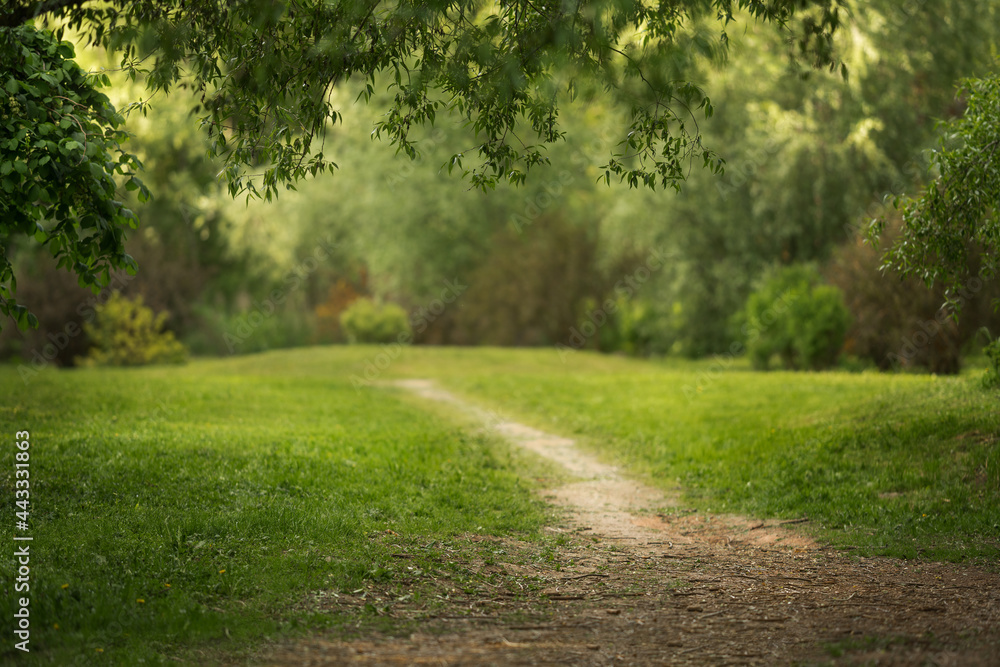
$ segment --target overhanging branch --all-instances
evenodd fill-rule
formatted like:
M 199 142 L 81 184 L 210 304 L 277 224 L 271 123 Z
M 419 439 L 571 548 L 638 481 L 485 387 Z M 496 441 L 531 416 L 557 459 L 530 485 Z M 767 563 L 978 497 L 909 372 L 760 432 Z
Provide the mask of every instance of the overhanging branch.
M 8 9 L 0 10 L 0 27 L 13 28 L 43 15 L 78 6 L 84 4 L 90 0 L 43 0 L 45 1 L 25 4 Z

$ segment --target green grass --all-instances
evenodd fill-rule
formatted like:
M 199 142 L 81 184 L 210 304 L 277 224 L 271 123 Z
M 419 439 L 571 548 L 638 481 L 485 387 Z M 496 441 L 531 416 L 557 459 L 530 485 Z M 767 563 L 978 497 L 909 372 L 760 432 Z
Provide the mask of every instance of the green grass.
M 5 616 L 11 619 L 15 606 L 12 528 L 14 521 L 14 432 L 23 429 L 31 432 L 31 655 L 36 661 L 63 664 L 91 655 L 95 664 L 156 664 L 208 639 L 220 640 L 234 647 L 300 626 L 333 622 L 298 607 L 308 592 L 316 589 L 353 590 L 370 581 L 405 577 L 405 564 L 390 557 L 399 546 L 472 532 L 484 534 L 535 533 L 544 518 L 543 509 L 513 470 L 509 450 L 449 425 L 387 391 L 355 392 L 343 370 L 353 351 L 320 350 L 197 363 L 181 368 L 44 372 L 25 387 L 12 367 L 0 369 L 0 422 L 7 441 L 1 456 L 0 499 L 6 519 L 0 531 L 8 553 L 2 560 Z M 12 634 L 3 633 L 5 657 L 14 656 Z M 433 548 L 426 557 L 441 561 Z
M 0 368 L 0 425 L 8 440 L 0 455 L 0 503 L 8 519 L 0 527 L 9 555 L 0 560 L 5 580 L 3 613 L 13 614 L 14 431 L 31 430 L 31 662 L 62 664 L 90 655 L 94 664 L 157 664 L 174 656 L 193 661 L 198 646 L 244 654 L 263 639 L 323 626 L 358 629 L 356 616 L 320 611 L 306 603 L 312 590 L 352 591 L 372 583 L 411 591 L 414 571 L 472 581 L 477 574 L 454 564 L 466 532 L 534 538 L 547 515 L 526 479 L 554 472 L 525 459 L 444 409 L 385 386 L 355 386 L 381 348 L 304 349 L 193 363 L 183 368 L 46 371 L 24 386 L 13 367 Z M 575 438 L 602 457 L 665 489 L 682 488 L 691 507 L 767 518 L 811 518 L 806 527 L 831 543 L 864 553 L 996 563 L 1000 530 L 1000 401 L 970 377 L 828 373 L 752 373 L 739 363 L 648 362 L 578 353 L 563 358 L 553 350 L 441 349 L 413 348 L 391 361 L 375 378 L 431 377 L 488 409 Z M 11 658 L 12 636 L 4 634 L 4 658 Z M 393 628 L 375 609 L 371 621 Z M 402 548 L 418 558 L 394 559 Z
M 703 510 L 742 513 L 761 518 L 795 518 L 807 516 L 824 540 L 868 554 L 996 563 L 1000 545 L 1000 393 L 983 391 L 976 373 L 961 377 L 832 373 L 752 372 L 742 363 L 668 361 L 645 362 L 580 353 L 561 356 L 554 351 L 461 350 L 427 351 L 414 349 L 389 370 L 414 375 L 436 375 L 445 384 L 483 404 L 546 429 L 577 437 L 607 460 L 624 466 L 646 481 L 664 488 L 683 488 L 688 503 Z

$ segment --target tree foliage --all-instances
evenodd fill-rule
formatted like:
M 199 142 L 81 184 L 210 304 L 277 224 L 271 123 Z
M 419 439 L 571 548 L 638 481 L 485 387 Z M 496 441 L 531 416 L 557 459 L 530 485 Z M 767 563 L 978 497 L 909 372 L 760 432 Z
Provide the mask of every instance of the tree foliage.
M 13 24 L 40 9 L 62 19 L 95 43 L 123 52 L 123 66 L 131 75 L 145 74 L 152 91 L 187 84 L 198 97 L 202 121 L 217 138 L 217 150 L 227 157 L 234 192 L 258 186 L 240 171 L 243 166 L 268 162 L 260 187 L 275 194 L 277 185 L 332 166 L 312 141 L 340 116 L 327 97 L 333 87 L 353 76 L 367 81 L 367 95 L 386 76 L 395 92 L 393 104 L 378 128 L 411 155 L 410 131 L 444 111 L 460 114 L 476 129 L 481 143 L 474 148 L 483 162 L 471 170 L 474 184 L 487 186 L 501 180 L 522 180 L 527 169 L 544 160 L 541 146 L 560 139 L 558 91 L 586 84 L 585 79 L 636 99 L 623 138 L 643 166 L 610 163 L 615 174 L 665 184 L 683 177 L 678 159 L 692 151 L 707 157 L 684 124 L 691 103 L 708 108 L 704 92 L 683 77 L 690 47 L 707 53 L 725 46 L 728 28 L 738 17 L 786 24 L 799 11 L 795 49 L 817 65 L 833 64 L 832 35 L 841 22 L 839 0 L 718 0 L 652 4 L 636 1 L 585 0 L 567 3 L 537 3 L 532 0 L 507 0 L 496 3 L 461 0 L 446 3 L 306 0 L 265 0 L 164 2 L 157 0 L 21 2 L 2 23 Z M 690 23 L 709 16 L 720 26 L 713 36 L 688 33 Z M 539 143 L 526 145 L 519 137 L 522 130 Z
M 691 356 L 728 352 L 734 340 L 722 323 L 743 305 L 755 279 L 772 263 L 827 262 L 834 247 L 849 240 L 884 209 L 883 199 L 915 190 L 927 179 L 925 151 L 936 144 L 935 119 L 956 117 L 963 107 L 954 90 L 960 78 L 982 75 L 994 67 L 1000 35 L 997 4 L 991 0 L 945 0 L 933 3 L 900 3 L 893 0 L 852 0 L 850 18 L 834 44 L 850 70 L 849 80 L 818 71 L 804 81 L 788 70 L 774 52 L 780 48 L 779 37 L 765 25 L 732 38 L 730 62 L 702 77 L 717 108 L 711 122 L 704 127 L 704 142 L 718 148 L 727 162 L 725 176 L 716 179 L 703 170 L 693 172 L 680 194 L 660 202 L 658 245 L 678 250 L 676 272 L 657 276 L 659 301 L 650 304 L 671 325 L 663 328 L 666 347 Z
M 962 116 L 943 124 L 940 147 L 933 153 L 932 166 L 937 175 L 920 197 L 909 199 L 899 198 L 895 205 L 902 210 L 903 228 L 899 238 L 886 253 L 885 264 L 907 276 L 916 276 L 930 285 L 942 283 L 949 291 L 949 300 L 957 307 L 970 281 L 991 280 L 1000 269 L 1000 74 L 964 81 L 961 92 L 967 100 L 967 108 Z M 884 229 L 885 218 L 881 218 L 871 227 L 874 238 Z M 978 276 L 970 276 L 970 268 L 978 264 Z
M 133 223 L 131 214 L 117 203 L 112 173 L 124 176 L 126 187 L 144 188 L 132 173 L 139 163 L 121 149 L 120 117 L 72 64 L 69 47 L 27 23 L 42 16 L 122 55 L 122 67 L 131 78 L 142 78 L 152 93 L 182 87 L 193 96 L 193 111 L 213 140 L 212 151 L 224 159 L 230 193 L 272 197 L 301 178 L 335 169 L 323 152 L 326 128 L 342 119 L 330 100 L 331 89 L 353 77 L 364 82 L 366 99 L 387 81 L 394 100 L 375 130 L 412 158 L 417 152 L 412 130 L 447 112 L 462 118 L 476 131 L 475 145 L 452 155 L 448 165 L 465 173 L 476 187 L 489 188 L 501 181 L 522 183 L 531 168 L 547 161 L 545 146 L 561 140 L 560 106 L 580 94 L 610 93 L 630 110 L 604 168 L 604 177 L 656 188 L 679 183 L 691 158 L 719 171 L 722 161 L 701 143 L 695 113 L 711 114 L 712 104 L 703 90 L 687 76 L 692 52 L 720 58 L 728 42 L 727 31 L 737 19 L 791 25 L 789 46 L 802 60 L 818 66 L 835 65 L 831 40 L 841 21 L 841 0 L 698 0 L 653 4 L 632 0 L 580 0 L 556 3 L 528 0 L 427 2 L 360 0 L 106 0 L 13 0 L 0 9 L 0 38 L 5 46 L 3 84 L 15 101 L 8 100 L 6 149 L 17 154 L 4 163 L 21 180 L 40 173 L 66 184 L 66 173 L 81 175 L 73 187 L 54 192 L 33 180 L 18 198 L 6 205 L 16 225 L 3 224 L 5 235 L 39 232 L 29 223 L 54 211 L 58 235 L 43 240 L 88 284 L 111 267 L 131 265 L 123 250 L 124 230 Z M 14 303 L 9 263 L 0 280 L 5 282 L 2 305 L 27 325 L 29 314 Z
M 133 260 L 124 251 L 125 229 L 136 226 L 136 217 L 118 197 L 116 177 L 123 177 L 125 188 L 147 195 L 145 187 L 136 176 L 140 161 L 121 147 L 128 136 L 122 128 L 123 118 L 96 87 L 107 78 L 88 76 L 74 61 L 73 46 L 27 24 L 0 30 L 0 222 L 0 241 L 5 252 L 14 236 L 29 236 L 45 244 L 61 266 L 77 272 L 81 285 L 97 286 L 102 278 L 106 285 L 111 269 L 135 269 Z M 0 313 L 11 315 L 21 327 L 37 325 L 37 319 L 13 298 L 16 284 L 8 252 L 0 255 Z

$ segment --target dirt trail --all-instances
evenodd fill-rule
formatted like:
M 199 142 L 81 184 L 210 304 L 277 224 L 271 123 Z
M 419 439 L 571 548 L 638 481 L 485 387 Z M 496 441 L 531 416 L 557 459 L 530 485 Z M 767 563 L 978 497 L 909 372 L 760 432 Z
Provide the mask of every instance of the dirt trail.
M 669 543 L 684 545 L 705 541 L 704 536 L 696 538 L 689 534 L 691 522 L 698 522 L 701 517 L 693 517 L 686 521 L 665 521 L 648 512 L 677 503 L 661 491 L 622 477 L 617 470 L 578 448 L 573 440 L 552 435 L 516 422 L 498 420 L 497 416 L 459 399 L 452 394 L 437 387 L 429 380 L 401 380 L 395 384 L 430 400 L 448 403 L 473 416 L 511 442 L 558 465 L 579 480 L 550 490 L 546 495 L 547 499 L 568 510 L 567 520 L 575 528 L 583 528 L 605 538 L 627 539 L 629 545 L 637 547 Z M 811 541 L 778 526 L 758 525 L 754 531 L 746 530 L 753 525 L 738 517 L 714 514 L 712 532 L 738 531 L 744 533 L 743 540 L 758 544 L 771 544 L 777 542 L 796 547 L 814 546 Z
M 534 547 L 507 540 L 469 539 L 502 546 L 508 562 L 473 562 L 468 565 L 518 581 L 518 577 L 546 583 L 538 593 L 513 595 L 501 588 L 463 600 L 453 587 L 444 597 L 454 602 L 454 613 L 429 612 L 418 606 L 395 603 L 393 614 L 400 619 L 419 619 L 427 628 L 404 639 L 380 636 L 351 642 L 317 637 L 276 648 L 259 663 L 274 665 L 407 664 L 464 665 L 605 664 L 769 664 L 1000 665 L 1000 576 L 971 567 L 880 558 L 857 558 L 819 546 L 784 522 L 752 522 L 737 516 L 660 511 L 677 503 L 664 493 L 623 477 L 618 471 L 577 448 L 574 442 L 513 422 L 503 421 L 424 380 L 405 380 L 396 384 L 426 399 L 448 403 L 483 422 L 519 446 L 560 465 L 577 480 L 547 491 L 545 498 L 565 509 L 565 523 L 548 529 L 567 538 L 555 564 L 524 558 Z M 330 606 L 359 608 L 369 598 L 340 596 Z

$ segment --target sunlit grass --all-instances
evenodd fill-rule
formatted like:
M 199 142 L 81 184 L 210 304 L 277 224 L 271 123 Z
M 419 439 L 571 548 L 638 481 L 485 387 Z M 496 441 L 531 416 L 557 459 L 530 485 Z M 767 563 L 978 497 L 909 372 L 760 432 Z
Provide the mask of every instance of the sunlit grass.
M 580 438 L 583 444 L 652 484 L 683 491 L 687 504 L 705 510 L 742 513 L 761 518 L 810 518 L 810 528 L 835 545 L 858 548 L 859 553 L 994 562 L 1000 553 L 1000 396 L 981 390 L 976 372 L 960 377 L 842 373 L 751 372 L 742 361 L 646 362 L 582 353 L 561 355 L 554 351 L 461 350 L 441 351 L 412 350 L 390 369 L 399 372 L 436 375 L 447 385 L 493 408 L 550 430 Z
M 31 430 L 32 660 L 64 663 L 86 654 L 103 664 L 157 663 L 207 644 L 243 651 L 270 636 L 346 622 L 336 614 L 316 612 L 301 604 L 312 590 L 355 590 L 372 580 L 405 582 L 405 563 L 432 570 L 449 559 L 436 545 L 466 533 L 517 534 L 530 540 L 546 517 L 524 479 L 527 465 L 504 444 L 473 433 L 467 421 L 384 384 L 395 377 L 429 377 L 486 408 L 567 436 L 649 483 L 683 493 L 688 507 L 768 518 L 810 518 L 803 528 L 834 544 L 869 554 L 996 562 L 1000 519 L 1000 413 L 997 396 L 981 390 L 977 378 L 833 373 L 753 373 L 741 363 L 649 361 L 549 350 L 466 349 L 330 347 L 198 361 L 181 368 L 44 372 L 24 385 L 13 367 L 0 368 L 0 421 L 12 444 L 14 430 Z M 0 528 L 9 545 L 14 513 L 13 445 L 3 448 L 0 502 L 10 520 Z M 427 562 L 393 560 L 393 543 L 426 546 Z M 12 615 L 16 599 L 10 587 L 4 589 L 4 612 Z M 11 555 L 1 560 L 6 582 L 12 581 L 15 563 Z M 6 636 L 5 658 L 11 657 L 12 636 Z
M 13 369 L 1 368 L 0 420 L 11 444 L 16 429 L 31 432 L 31 655 L 18 657 L 67 664 L 82 655 L 100 658 L 100 664 L 158 662 L 208 638 L 237 644 L 288 630 L 298 624 L 324 624 L 296 607 L 312 589 L 353 590 L 373 578 L 393 578 L 401 567 L 381 537 L 391 530 L 402 541 L 447 538 L 461 533 L 532 534 L 542 522 L 542 509 L 512 470 L 508 449 L 462 431 L 385 392 L 355 392 L 345 376 L 340 349 L 300 355 L 276 354 L 253 358 L 195 363 L 185 368 L 44 372 L 25 387 Z M 8 519 L 0 530 L 9 545 L 14 519 L 13 445 L 3 449 L 0 502 Z M 2 561 L 4 581 L 14 580 L 13 547 Z M 12 618 L 16 596 L 9 583 L 4 592 L 4 611 Z M 6 657 L 14 656 L 12 635 L 3 638 Z

